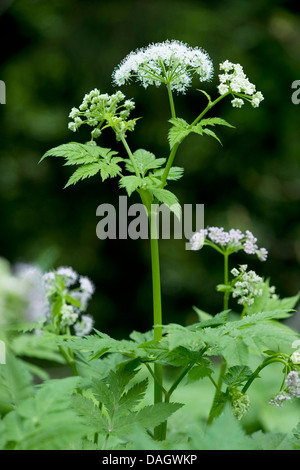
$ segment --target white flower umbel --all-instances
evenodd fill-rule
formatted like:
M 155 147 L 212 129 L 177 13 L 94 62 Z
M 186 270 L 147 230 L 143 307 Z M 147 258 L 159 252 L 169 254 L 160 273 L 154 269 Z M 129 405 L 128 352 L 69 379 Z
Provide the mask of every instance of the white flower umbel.
M 244 233 L 238 229 L 231 229 L 227 232 L 223 227 L 208 227 L 207 229 L 203 229 L 198 232 L 194 233 L 190 241 L 191 245 L 191 249 L 195 251 L 200 249 L 204 245 L 208 245 L 214 247 L 218 251 L 229 254 L 242 250 L 246 253 L 256 255 L 260 261 L 266 261 L 268 253 L 265 248 L 259 248 L 257 244 L 257 240 L 252 233 L 248 230 Z
M 159 86 L 163 83 L 179 93 L 185 93 L 187 88 L 191 85 L 193 75 L 197 75 L 200 81 L 210 81 L 213 75 L 213 67 L 212 62 L 207 52 L 198 47 L 193 48 L 179 41 L 174 40 L 170 41 L 159 43 L 151 44 L 147 47 L 136 50 L 127 55 L 113 73 L 113 81 L 116 85 L 120 86 L 134 79 L 145 88 L 151 85 Z
M 261 92 L 257 92 L 254 84 L 250 82 L 243 70 L 243 67 L 239 64 L 235 64 L 227 60 L 220 64 L 220 70 L 224 72 L 219 75 L 220 84 L 218 88 L 220 94 L 223 95 L 229 92 L 234 96 L 233 100 L 231 102 L 233 107 L 241 108 L 243 105 L 245 100 L 251 103 L 254 108 L 258 107 L 261 102 L 264 98 Z

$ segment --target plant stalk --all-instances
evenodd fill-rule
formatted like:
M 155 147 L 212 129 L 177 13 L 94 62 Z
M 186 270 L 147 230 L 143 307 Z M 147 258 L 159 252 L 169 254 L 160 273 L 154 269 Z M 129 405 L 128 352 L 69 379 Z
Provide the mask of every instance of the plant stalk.
M 161 291 L 160 273 L 159 250 L 158 242 L 157 219 L 156 221 L 157 213 L 156 209 L 152 210 L 149 215 L 150 241 L 151 258 L 152 278 L 153 308 L 153 318 L 154 340 L 159 342 L 162 338 L 162 314 Z M 163 369 L 161 364 L 154 364 L 154 374 L 157 380 L 154 383 L 154 404 L 161 403 L 163 399 Z M 162 425 L 161 425 L 154 429 L 154 437 L 157 441 L 162 439 Z

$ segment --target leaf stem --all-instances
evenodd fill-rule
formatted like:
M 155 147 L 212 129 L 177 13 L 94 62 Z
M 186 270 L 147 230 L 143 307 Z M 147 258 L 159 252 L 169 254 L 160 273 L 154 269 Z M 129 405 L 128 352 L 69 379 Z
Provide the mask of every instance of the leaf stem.
M 135 172 L 136 176 L 139 177 L 140 177 L 140 174 L 136 166 L 135 162 L 134 157 L 128 144 L 124 136 L 123 137 L 122 135 L 121 140 L 125 148 L 130 160 Z
M 271 358 L 266 358 L 257 368 L 250 377 L 246 383 L 242 390 L 243 393 L 247 393 L 246 392 L 252 383 L 258 375 L 261 370 L 270 364 L 274 362 L 278 362 L 283 363 L 287 368 L 287 363 L 283 358 L 277 357 L 272 356 Z

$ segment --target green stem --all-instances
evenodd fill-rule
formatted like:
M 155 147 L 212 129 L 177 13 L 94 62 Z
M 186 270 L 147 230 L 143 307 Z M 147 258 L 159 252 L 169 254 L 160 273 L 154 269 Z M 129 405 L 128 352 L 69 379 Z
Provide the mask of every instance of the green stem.
M 122 135 L 121 140 L 125 148 L 130 160 L 135 172 L 136 176 L 139 177 L 140 177 L 140 174 L 136 166 L 134 158 L 130 148 L 124 136 L 123 137 Z
M 222 380 L 226 370 L 227 365 L 225 360 L 223 358 L 223 362 L 221 366 L 217 384 L 215 382 L 214 384 L 216 387 L 215 393 L 211 407 L 208 418 L 207 423 L 209 425 L 213 422 L 214 416 L 214 408 L 216 401 L 217 403 L 218 396 L 221 392 L 222 384 L 223 380 Z
M 214 410 L 214 406 L 217 400 L 218 396 L 221 392 L 223 380 L 223 376 L 225 373 L 227 365 L 225 360 L 223 357 L 221 366 L 214 397 L 210 411 L 207 423 L 208 425 L 211 424 L 214 418 L 213 412 Z M 224 257 L 224 284 L 227 286 L 229 283 L 229 264 L 228 262 L 229 254 L 225 252 L 223 253 Z M 224 310 L 228 310 L 229 296 L 229 292 L 226 290 L 224 294 L 223 309 Z
M 282 358 L 276 357 L 272 357 L 264 360 L 257 368 L 250 377 L 246 383 L 242 390 L 243 393 L 247 393 L 246 392 L 252 383 L 258 375 L 261 370 L 270 364 L 274 362 L 278 362 L 283 363 L 287 368 L 287 364 L 286 361 Z
M 154 340 L 159 342 L 162 338 L 162 315 L 161 292 L 160 272 L 159 253 L 157 225 L 156 218 L 157 214 L 155 209 L 149 213 L 150 239 L 151 258 L 152 276 L 153 307 L 153 318 Z M 157 404 L 162 402 L 163 378 L 163 369 L 161 364 L 154 364 L 154 374 L 157 380 L 154 383 L 154 403 Z M 161 440 L 162 438 L 162 427 L 160 426 L 154 429 L 154 439 Z
M 172 118 L 176 118 L 175 106 L 172 92 L 169 82 L 167 85 L 168 94 L 170 105 Z
M 60 352 L 65 359 L 69 366 L 70 366 L 73 376 L 77 376 L 79 375 L 73 353 L 70 350 L 66 351 L 62 346 L 58 346 Z
M 228 256 L 230 256 L 226 253 L 224 253 L 224 284 L 227 286 L 229 283 L 229 273 L 228 260 Z M 229 296 L 230 293 L 226 290 L 224 294 L 224 297 L 223 310 L 228 310 Z

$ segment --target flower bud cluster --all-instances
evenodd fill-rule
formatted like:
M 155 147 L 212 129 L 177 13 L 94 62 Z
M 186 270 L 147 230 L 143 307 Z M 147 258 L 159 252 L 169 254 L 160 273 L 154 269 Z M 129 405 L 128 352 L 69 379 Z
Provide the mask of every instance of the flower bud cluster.
M 237 389 L 232 388 L 229 391 L 230 396 L 233 409 L 233 412 L 236 418 L 239 420 L 249 411 L 250 405 L 250 401 L 249 396 Z
M 233 281 L 232 296 L 234 298 L 238 298 L 237 303 L 244 306 L 246 305 L 249 306 L 253 304 L 256 297 L 260 297 L 263 292 L 262 288 L 264 283 L 263 278 L 257 275 L 253 270 L 247 271 L 247 265 L 241 265 L 238 270 L 237 268 L 233 268 L 231 272 L 236 279 Z
M 64 332 L 67 327 L 72 327 L 77 336 L 83 336 L 89 334 L 93 327 L 94 322 L 91 316 L 84 313 L 93 294 L 95 289 L 93 284 L 89 278 L 85 276 L 79 276 L 73 268 L 61 266 L 57 270 L 45 273 L 42 278 L 46 296 L 48 308 L 48 312 L 47 319 L 49 323 L 53 321 L 52 316 L 58 314 L 52 310 L 55 303 L 60 298 L 61 305 L 57 321 L 60 332 Z
M 99 89 L 93 89 L 90 93 L 85 95 L 82 104 L 77 108 L 73 107 L 69 115 L 72 120 L 69 122 L 68 126 L 71 131 L 76 132 L 82 124 L 86 124 L 89 126 L 94 128 L 91 132 L 92 141 L 100 136 L 103 128 L 106 127 L 112 127 L 116 134 L 119 141 L 121 136 L 125 136 L 126 131 L 133 131 L 136 123 L 136 119 L 128 120 L 130 112 L 136 107 L 132 99 L 125 100 L 125 95 L 120 91 L 115 92 L 117 93 L 111 95 L 105 94 L 101 94 Z
M 245 100 L 249 101 L 254 108 L 258 107 L 261 102 L 264 98 L 261 92 L 256 90 L 256 88 L 254 84 L 250 82 L 243 70 L 243 67 L 239 64 L 235 64 L 227 60 L 220 64 L 220 70 L 225 72 L 219 75 L 220 84 L 218 88 L 220 94 L 223 95 L 229 92 L 236 97 L 231 101 L 233 107 L 237 107 L 239 108 L 243 106 Z

